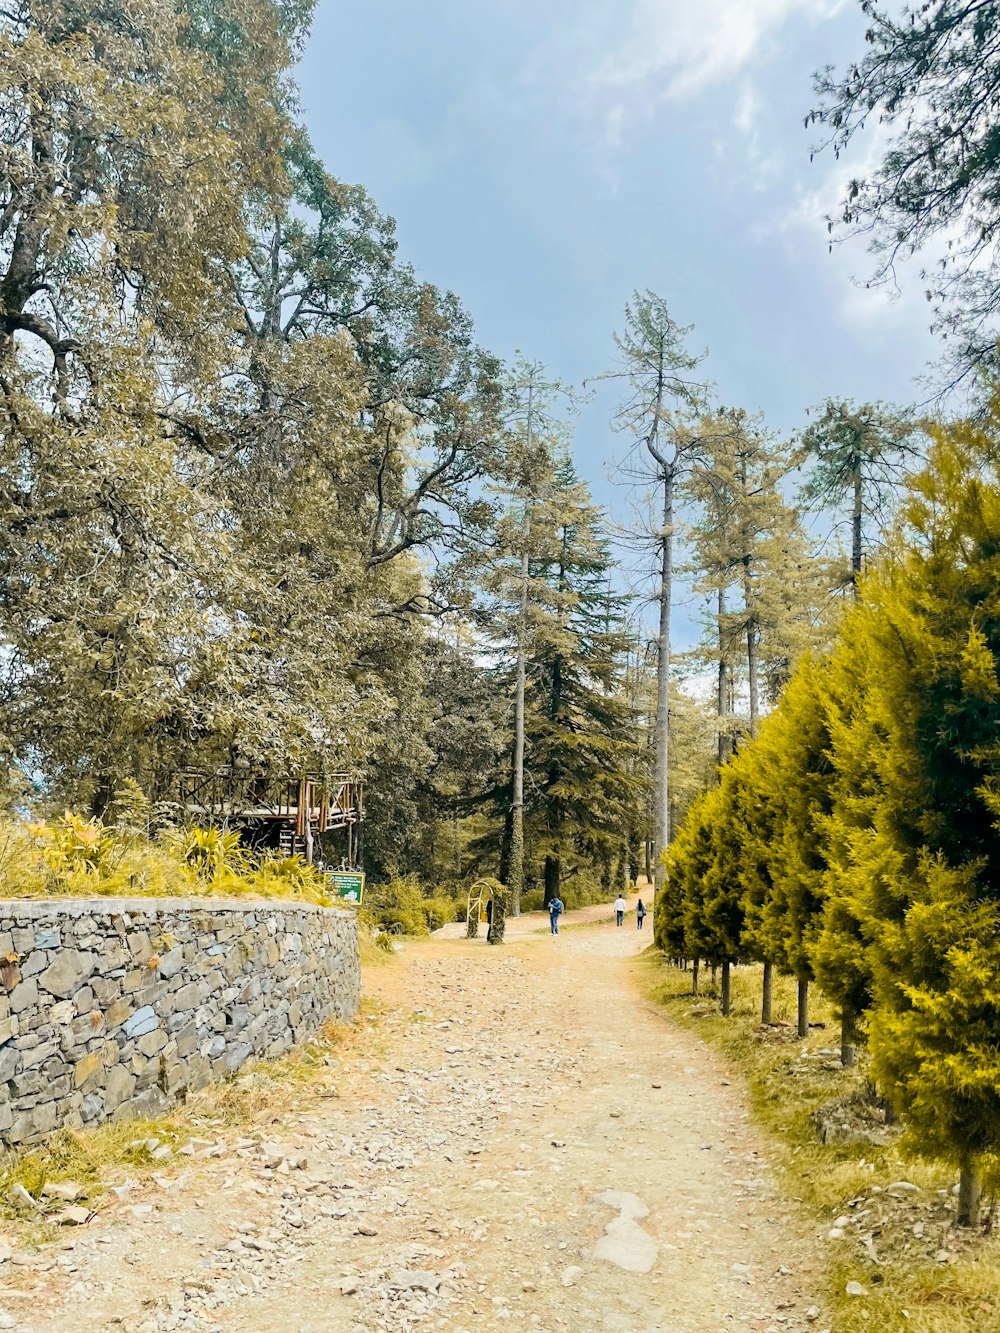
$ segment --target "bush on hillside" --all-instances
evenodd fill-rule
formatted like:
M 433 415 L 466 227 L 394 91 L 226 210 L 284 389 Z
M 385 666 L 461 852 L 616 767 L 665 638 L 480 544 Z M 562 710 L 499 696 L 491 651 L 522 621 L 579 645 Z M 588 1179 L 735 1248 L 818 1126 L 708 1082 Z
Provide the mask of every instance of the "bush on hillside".
M 0 893 L 9 898 L 114 896 L 141 897 L 247 896 L 290 899 L 332 905 L 323 876 L 299 856 L 283 857 L 250 852 L 230 830 L 167 827 L 154 836 L 132 829 L 113 827 L 68 811 L 60 819 L 27 821 L 10 818 L 0 820 Z
M 375 926 L 394 933 L 417 936 L 426 934 L 456 920 L 458 903 L 446 897 L 427 895 L 416 875 L 397 875 L 384 882 L 370 886 L 365 895 L 365 911 Z

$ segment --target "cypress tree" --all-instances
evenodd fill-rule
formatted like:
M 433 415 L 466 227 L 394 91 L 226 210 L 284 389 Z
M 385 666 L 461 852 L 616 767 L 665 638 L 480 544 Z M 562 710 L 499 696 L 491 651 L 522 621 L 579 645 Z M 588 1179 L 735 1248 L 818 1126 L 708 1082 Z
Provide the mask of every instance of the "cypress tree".
M 988 429 L 963 427 L 938 432 L 928 468 L 917 480 L 905 511 L 905 530 L 884 567 L 863 587 L 863 606 L 852 624 L 852 653 L 870 664 L 865 706 L 854 726 L 872 731 L 881 740 L 872 757 L 878 780 L 871 792 L 873 857 L 855 857 L 852 874 L 873 976 L 870 1045 L 876 1079 L 907 1121 L 917 1150 L 955 1162 L 961 1173 L 959 1222 L 972 1226 L 978 1219 L 978 1168 L 982 1157 L 1000 1149 L 1000 849 L 1000 682 L 1000 479 L 996 467 L 996 406 Z
M 798 1033 L 802 1038 L 808 1034 L 808 988 L 814 977 L 812 950 L 823 904 L 826 858 L 820 837 L 821 817 L 828 812 L 831 768 L 816 683 L 817 664 L 808 657 L 799 665 L 782 696 L 781 707 L 771 721 L 776 733 L 773 739 L 773 761 L 764 769 L 769 799 L 775 809 L 777 834 L 772 844 L 769 866 L 772 890 L 761 906 L 759 929 L 766 941 L 766 949 L 780 969 L 795 976 L 798 983 Z

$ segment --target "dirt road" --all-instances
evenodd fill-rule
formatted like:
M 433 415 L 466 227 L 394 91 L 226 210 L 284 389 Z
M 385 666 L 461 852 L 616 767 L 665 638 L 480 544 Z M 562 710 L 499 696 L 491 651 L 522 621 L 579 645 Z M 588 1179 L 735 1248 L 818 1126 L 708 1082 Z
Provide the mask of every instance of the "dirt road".
M 131 1190 L 39 1260 L 28 1254 L 0 1294 L 0 1325 L 39 1333 L 217 1331 L 221 1333 L 362 1333 L 432 1329 L 540 1333 L 710 1333 L 823 1329 L 810 1257 L 814 1243 L 775 1192 L 739 1092 L 714 1054 L 646 1009 L 629 985 L 626 960 L 650 939 L 630 920 L 618 930 L 605 907 L 575 915 L 553 940 L 538 915 L 512 922 L 502 950 L 452 934 L 407 945 L 396 966 L 374 969 L 365 981 L 376 1011 L 345 1055 L 279 1123 L 259 1123 L 257 1133 L 189 1146 L 186 1164 Z

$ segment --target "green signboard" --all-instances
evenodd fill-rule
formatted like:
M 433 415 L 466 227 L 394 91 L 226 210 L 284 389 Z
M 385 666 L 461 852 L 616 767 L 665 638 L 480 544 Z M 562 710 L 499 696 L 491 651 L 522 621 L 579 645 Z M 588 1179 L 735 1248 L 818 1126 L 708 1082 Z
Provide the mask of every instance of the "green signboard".
M 365 875 L 360 872 L 327 872 L 327 877 L 330 883 L 332 893 L 338 898 L 358 904 L 362 902 L 365 882 Z

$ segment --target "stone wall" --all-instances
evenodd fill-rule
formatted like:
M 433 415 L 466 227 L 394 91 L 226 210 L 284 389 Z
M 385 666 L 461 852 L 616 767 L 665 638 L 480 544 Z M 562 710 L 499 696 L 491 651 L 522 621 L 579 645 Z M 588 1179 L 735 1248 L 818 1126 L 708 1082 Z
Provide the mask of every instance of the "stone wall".
M 9 1145 L 32 1141 L 58 1128 L 161 1113 L 191 1090 L 236 1071 L 250 1059 L 280 1056 L 330 1018 L 345 1019 L 357 1011 L 360 988 L 357 924 L 352 911 L 286 903 L 251 903 L 229 900 L 65 900 L 0 902 L 0 1141 Z

